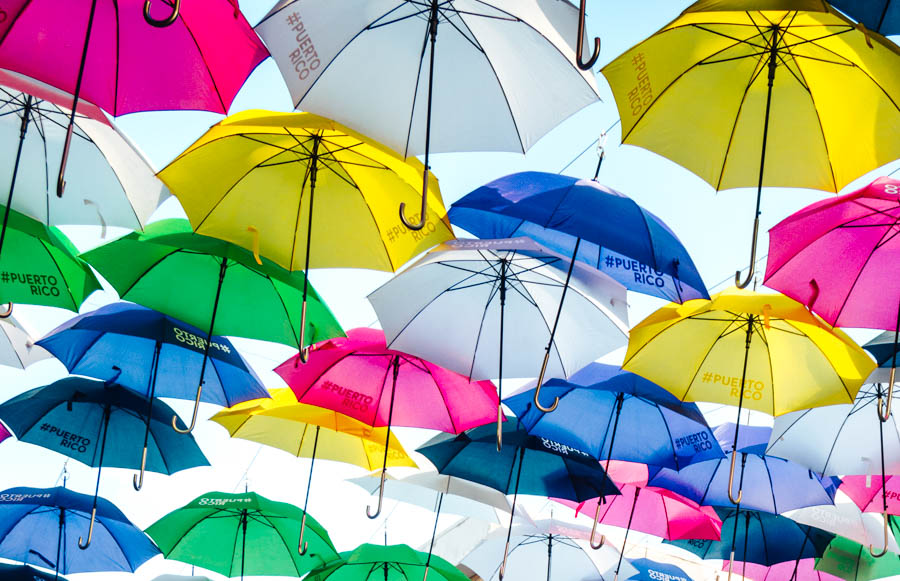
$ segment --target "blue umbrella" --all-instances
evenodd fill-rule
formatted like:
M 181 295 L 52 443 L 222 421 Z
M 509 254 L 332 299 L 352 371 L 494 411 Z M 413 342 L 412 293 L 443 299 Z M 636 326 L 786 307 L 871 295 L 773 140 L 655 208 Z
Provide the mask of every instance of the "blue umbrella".
M 624 195 L 594 181 L 540 172 L 521 172 L 497 179 L 473 191 L 454 203 L 448 213 L 451 223 L 480 238 L 505 238 L 527 235 L 550 249 L 585 263 L 607 274 L 630 290 L 679 302 L 695 298 L 709 298 L 706 288 L 686 249 L 671 230 L 658 218 Z M 549 356 L 549 346 L 537 383 L 534 402 L 544 411 L 554 411 L 556 403 L 546 409 L 540 405 L 538 398 Z M 564 290 L 560 300 L 560 313 L 565 296 Z M 552 345 L 556 322 L 548 344 Z M 571 277 L 573 260 L 568 268 Z
M 677 566 L 666 563 L 660 563 L 647 559 L 635 559 L 630 561 L 631 565 L 637 569 L 638 573 L 628 578 L 629 581 L 693 581 L 690 576 Z
M 863 24 L 868 28 L 876 31 L 886 36 L 900 33 L 900 3 L 896 0 L 833 0 L 831 4 Z
M 139 491 L 143 481 L 150 425 L 155 397 L 166 397 L 193 400 L 197 389 L 196 380 L 204 361 L 206 332 L 144 306 L 124 302 L 107 305 L 95 311 L 74 317 L 37 342 L 61 361 L 71 373 L 114 382 L 147 397 L 144 455 L 139 474 L 134 477 L 134 488 Z M 263 384 L 227 338 L 213 335 L 203 384 L 202 401 L 228 407 L 247 400 L 270 397 Z
M 16 564 L 0 563 L 0 581 L 57 581 L 61 578 L 57 574 L 54 574 L 34 568 L 28 565 L 20 565 Z
M 63 574 L 102 571 L 117 571 L 132 572 L 146 561 L 160 552 L 143 531 L 133 525 L 119 509 L 106 499 L 100 498 L 93 501 L 93 512 L 96 516 L 96 528 L 92 519 L 92 497 L 59 487 L 49 489 L 18 487 L 0 491 L 0 557 L 25 562 L 38 563 Z M 94 538 L 88 550 L 76 550 L 82 538 L 92 534 Z
M 765 454 L 772 428 L 753 426 L 742 426 L 738 442 L 739 466 L 735 474 L 740 481 L 739 489 L 744 490 L 739 506 L 750 509 L 777 514 L 790 510 L 819 505 L 834 504 L 834 497 L 840 480 L 834 477 L 824 477 L 798 464 Z M 682 495 L 703 505 L 729 506 L 729 468 L 732 452 L 726 452 L 726 458 L 695 463 L 678 471 L 662 468 L 650 471 L 647 485 L 665 488 Z M 729 423 L 718 427 L 714 432 L 720 441 L 726 441 L 733 436 L 735 425 Z

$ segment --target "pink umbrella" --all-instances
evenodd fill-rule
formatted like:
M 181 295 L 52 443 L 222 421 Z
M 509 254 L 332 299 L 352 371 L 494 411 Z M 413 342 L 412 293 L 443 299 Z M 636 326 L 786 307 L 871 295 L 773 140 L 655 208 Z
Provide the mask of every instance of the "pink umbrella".
M 790 561 L 776 564 L 768 567 L 764 565 L 735 561 L 733 571 L 748 579 L 755 581 L 842 581 L 839 577 L 815 570 L 816 559 L 808 558 L 795 561 Z M 730 562 L 725 560 L 722 567 L 722 571 L 728 571 Z
M 11 434 L 5 426 L 1 423 L 0 424 L 0 442 L 1 442 L 10 436 Z
M 312 346 L 307 364 L 302 362 L 298 354 L 274 369 L 289 385 L 300 402 L 334 410 L 376 427 L 388 426 L 387 438 L 393 425 L 434 429 L 454 434 L 495 421 L 499 403 L 496 389 L 490 381 L 471 382 L 463 376 L 417 357 L 387 348 L 383 331 L 358 327 L 347 332 L 347 337 L 323 341 Z M 366 511 L 370 518 L 376 518 L 381 511 L 386 468 L 382 468 L 377 511 L 373 513 Z
M 900 515 L 900 477 L 887 476 L 884 480 L 879 476 L 845 476 L 839 488 L 843 492 L 864 512 L 879 512 L 886 511 L 887 514 Z M 887 501 L 885 509 L 883 502 L 882 492 Z
M 172 110 L 204 110 L 225 114 L 249 74 L 269 54 L 238 9 L 237 0 L 188 0 L 167 28 L 152 24 L 151 13 L 157 18 L 172 11 L 160 1 L 144 17 L 145 0 L 71 0 L 62 4 L 55 0 L 12 0 L 4 3 L 0 21 L 0 67 L 38 80 L 73 96 L 58 104 L 73 109 L 82 98 L 116 116 L 139 111 Z M 68 148 L 64 148 L 56 194 L 61 195 Z M 71 140 L 71 119 L 66 144 Z

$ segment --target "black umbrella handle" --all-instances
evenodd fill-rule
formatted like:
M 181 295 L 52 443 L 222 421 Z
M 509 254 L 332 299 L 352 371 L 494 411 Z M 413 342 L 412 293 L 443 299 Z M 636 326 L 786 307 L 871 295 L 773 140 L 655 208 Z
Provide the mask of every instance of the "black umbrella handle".
M 594 40 L 593 53 L 587 61 L 583 61 L 583 48 L 585 29 L 586 0 L 581 0 L 579 9 L 578 30 L 576 45 L 576 63 L 579 69 L 586 71 L 590 70 L 599 58 L 601 47 L 601 39 L 595 36 Z

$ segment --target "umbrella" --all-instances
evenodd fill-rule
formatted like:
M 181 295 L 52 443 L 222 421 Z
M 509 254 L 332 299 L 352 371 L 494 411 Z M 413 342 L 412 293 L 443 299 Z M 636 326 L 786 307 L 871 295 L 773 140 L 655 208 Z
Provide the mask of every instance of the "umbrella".
M 192 380 L 205 363 L 203 354 L 207 349 L 199 329 L 147 308 L 127 303 L 113 303 L 95 311 L 72 318 L 39 341 L 40 345 L 52 353 L 64 364 L 70 373 L 114 382 L 147 397 L 146 425 L 140 474 L 135 476 L 133 484 L 137 491 L 142 486 L 153 407 L 156 396 L 191 400 L 195 389 Z M 205 401 L 225 406 L 268 395 L 260 380 L 230 342 L 224 337 L 212 336 L 209 340 L 211 373 L 205 376 Z
M 900 515 L 900 476 L 887 475 L 884 479 L 877 475 L 870 475 L 860 476 L 851 475 L 842 478 L 840 488 L 863 512 L 885 512 L 885 514 Z M 879 509 L 879 496 L 886 496 L 886 507 Z
M 0 264 L 0 300 L 4 301 L 57 307 L 75 311 L 93 291 L 100 290 L 101 286 L 87 265 L 76 256 L 78 252 L 72 243 L 55 227 L 45 225 L 13 210 L 9 214 L 9 220 L 3 232 L 8 242 L 17 251 L 4 253 Z M 11 304 L 6 314 L 13 312 Z
M 490 426 L 483 426 L 469 430 L 457 436 L 439 435 L 417 449 L 432 463 L 441 474 L 454 476 L 488 486 L 508 495 L 511 489 L 514 496 L 503 561 L 506 561 L 518 493 L 557 497 L 580 502 L 594 497 L 619 494 L 619 490 L 607 476 L 600 464 L 581 451 L 543 438 L 536 438 L 508 422 L 502 425 L 508 445 L 500 450 L 495 449 Z
M 884 35 L 900 34 L 900 4 L 893 0 L 835 0 L 832 4 L 872 30 L 879 32 Z
M 91 545 L 102 467 L 138 469 L 146 462 L 146 470 L 168 475 L 192 467 L 210 465 L 192 437 L 169 429 L 173 409 L 158 400 L 151 407 L 148 398 L 114 384 L 71 376 L 46 386 L 33 389 L 0 404 L 0 417 L 20 441 L 31 443 L 60 453 L 90 466 L 98 468 L 91 524 L 83 549 Z M 143 457 L 139 454 L 137 444 L 141 432 L 147 433 Z M 146 421 L 145 414 L 152 414 L 150 422 Z
M 473 151 L 527 151 L 535 141 L 570 115 L 599 100 L 593 74 L 577 70 L 572 64 L 575 50 L 561 34 L 574 28 L 578 17 L 575 7 L 566 2 L 545 4 L 481 0 L 428 1 L 411 3 L 403 0 L 377 0 L 374 4 L 351 0 L 322 3 L 303 0 L 281 0 L 256 27 L 282 72 L 297 108 L 333 118 L 379 140 L 406 157 L 424 153 L 425 172 L 430 169 L 430 152 Z M 425 212 L 427 200 L 423 183 L 421 212 L 407 218 L 402 204 L 399 215 L 408 229 L 419 230 L 426 226 Z
M 0 425 L 0 442 L 1 442 L 12 435 L 11 434 L 1 422 Z
M 209 357 L 214 344 L 211 340 L 213 333 L 280 342 L 303 349 L 305 335 L 315 341 L 344 334 L 338 323 L 324 302 L 310 286 L 304 274 L 287 271 L 268 261 L 256 260 L 250 252 L 236 245 L 215 238 L 194 234 L 186 220 L 164 220 L 153 224 L 143 233 L 134 233 L 86 253 L 82 256 L 102 273 L 123 298 L 158 310 L 207 331 L 195 336 L 195 344 L 203 346 L 203 360 L 200 367 L 190 431 L 195 427 Z M 253 316 L 247 316 L 247 297 L 253 297 Z M 311 318 L 305 317 L 308 294 Z M 169 292 L 176 283 L 184 292 Z
M 864 512 L 839 489 L 834 505 L 824 505 L 808 507 L 785 512 L 783 515 L 803 524 L 816 527 L 865 545 L 870 545 L 881 540 L 882 532 L 882 518 L 880 514 Z M 893 552 L 900 553 L 900 547 L 892 535 L 888 535 L 888 550 Z M 893 516 L 889 518 L 889 522 L 894 520 Z
M 740 0 L 699 0 L 655 34 L 620 55 L 602 70 L 612 89 L 622 123 L 622 141 L 648 149 L 681 164 L 719 190 L 753 186 L 757 189 L 749 272 L 742 282 L 738 271 L 734 282 L 743 288 L 754 278 L 762 187 L 767 186 L 811 188 L 835 192 L 868 171 L 900 157 L 900 143 L 894 137 L 900 125 L 900 78 L 895 73 L 900 67 L 900 48 L 879 35 L 867 32 L 820 0 L 799 3 L 789 0 L 747 2 Z
M 631 559 L 630 564 L 637 569 L 638 573 L 627 578 L 631 581 L 692 581 L 690 576 L 681 569 L 674 565 L 666 563 L 661 563 L 647 559 Z
M 327 532 L 310 516 L 307 526 L 312 532 L 307 534 L 310 550 L 301 556 L 296 549 L 299 541 L 300 522 L 306 514 L 294 505 L 270 500 L 255 493 L 238 493 L 209 492 L 196 498 L 186 505 L 164 516 L 149 527 L 146 531 L 167 558 L 189 563 L 221 574 L 227 577 L 265 575 L 301 577 L 309 571 L 338 557 Z
M 455 434 L 492 421 L 494 408 L 500 405 L 493 385 L 487 381 L 471 382 L 462 376 L 423 359 L 386 347 L 383 332 L 374 329 L 361 328 L 348 331 L 346 339 L 334 339 L 314 345 L 306 364 L 301 365 L 301 354 L 277 366 L 275 371 L 285 380 L 301 403 L 316 405 L 348 415 L 371 426 L 387 426 L 386 438 L 390 436 L 392 426 L 402 426 L 435 429 Z M 368 518 L 376 518 L 381 512 L 383 496 L 383 485 L 381 486 L 376 512 L 367 509 Z M 382 481 L 386 475 L 386 460 L 382 464 Z
M 587 528 L 550 519 L 540 520 L 533 524 L 513 526 L 509 550 L 510 559 L 507 566 L 498 565 L 502 558 L 504 548 L 502 531 L 496 531 L 465 557 L 460 564 L 474 571 L 486 581 L 508 577 L 512 579 L 539 579 L 544 578 L 548 581 L 584 581 L 608 578 L 606 574 L 620 554 L 609 543 L 597 551 L 589 551 L 586 544 L 591 532 Z M 626 560 L 621 572 L 624 579 L 637 572 Z
M 740 499 L 740 507 L 777 514 L 793 509 L 834 503 L 834 497 L 840 480 L 832 477 L 823 477 L 798 464 L 765 454 L 766 444 L 769 440 L 770 428 L 757 426 L 744 426 L 736 453 L 726 452 L 726 458 L 695 463 L 678 471 L 667 468 L 656 469 L 648 478 L 648 485 L 669 489 L 703 505 L 729 506 L 730 491 L 733 486 L 729 473 L 729 465 L 734 465 L 731 456 L 740 456 L 740 461 L 736 476 L 744 493 Z M 718 427 L 715 431 L 719 440 L 730 440 L 737 426 L 729 423 Z
M 418 579 L 420 574 L 423 581 L 430 577 L 434 581 L 468 581 L 467 577 L 454 566 L 442 558 L 432 555 L 425 557 L 424 553 L 414 550 L 406 545 L 394 545 L 386 546 L 363 544 L 351 551 L 341 552 L 339 560 L 324 565 L 310 572 L 304 581 L 366 581 L 373 578 L 381 578 L 382 572 L 385 580 L 405 580 Z
M 115 116 L 142 111 L 171 110 L 206 110 L 225 114 L 248 75 L 268 54 L 258 37 L 252 32 L 234 0 L 191 0 L 183 11 L 176 9 L 164 23 L 172 25 L 164 31 L 153 26 L 149 0 L 144 1 L 144 18 L 140 16 L 140 0 L 129 0 L 125 3 L 94 0 L 82 0 L 69 6 L 67 11 L 59 11 L 54 3 L 47 0 L 27 3 L 9 12 L 0 46 L 0 66 L 51 85 L 71 95 L 61 103 L 72 109 L 65 140 L 57 185 L 57 195 L 62 197 L 66 164 L 74 128 L 74 117 L 80 100 L 84 99 Z
M 794 300 L 781 295 L 759 293 L 732 288 L 714 295 L 711 300 L 688 301 L 683 305 L 671 304 L 656 311 L 632 329 L 623 368 L 650 379 L 683 400 L 706 401 L 738 406 L 738 421 L 742 406 L 776 415 L 816 406 L 850 403 L 875 364 L 847 335 L 824 322 Z M 740 424 L 736 425 L 731 450 L 737 449 Z M 733 482 L 736 455 L 732 455 L 729 483 Z M 741 491 L 735 499 L 729 485 L 728 497 L 735 504 L 740 503 Z M 670 355 L 676 352 L 680 354 L 677 359 Z
M 412 353 L 475 379 L 499 378 L 498 387 L 502 399 L 502 379 L 510 377 L 535 377 L 538 371 L 534 363 L 542 355 L 547 337 L 554 336 L 547 371 L 550 377 L 567 376 L 601 356 L 621 346 L 627 332 L 627 308 L 624 288 L 610 278 L 580 263 L 572 262 L 524 237 L 506 240 L 457 240 L 437 247 L 405 271 L 368 296 L 384 329 L 390 347 Z M 504 343 L 505 317 L 515 322 L 515 333 Z M 565 310 L 559 311 L 562 293 L 571 290 Z M 559 318 L 558 333 L 550 330 L 553 318 Z M 573 265 L 565 279 L 561 270 Z M 501 433 L 498 419 L 498 447 Z
M 10 315 L 0 322 L 0 364 L 16 368 L 23 369 L 36 362 L 50 358 L 51 354 L 41 347 L 36 347 L 33 340 L 29 334 L 18 322 L 15 318 Z
M 368 470 L 380 469 L 389 466 L 403 466 L 415 468 L 415 464 L 394 436 L 388 437 L 386 428 L 374 428 L 364 423 L 329 409 L 298 403 L 291 389 L 284 388 L 272 391 L 272 398 L 249 401 L 219 412 L 210 419 L 226 428 L 231 436 L 261 443 L 286 451 L 298 457 L 310 457 L 311 461 L 303 510 L 306 515 L 311 486 L 314 464 L 317 458 L 354 464 Z M 299 539 L 301 554 L 305 554 L 307 548 L 303 541 L 306 516 L 302 519 Z M 388 442 L 388 451 L 384 449 L 384 442 Z
M 132 572 L 145 562 L 158 554 L 159 550 L 143 532 L 132 524 L 116 506 L 104 498 L 95 498 L 60 487 L 47 489 L 19 487 L 0 491 L 0 557 L 26 562 L 33 556 L 38 558 L 41 564 L 62 574 L 102 571 L 115 571 Z M 94 539 L 89 548 L 81 544 L 84 536 Z
M 829 573 L 847 581 L 863 581 L 900 575 L 900 555 L 894 554 L 880 558 L 872 557 L 866 547 L 842 537 L 838 536 L 828 545 L 823 556 L 816 562 L 816 570 Z
M 727 560 L 723 562 L 722 570 L 729 570 L 740 571 L 742 577 L 750 581 L 780 581 L 784 580 L 799 581 L 839 581 L 840 578 L 825 572 L 816 570 L 818 559 L 807 558 L 799 559 L 794 562 L 785 562 L 766 567 L 754 563 L 738 562 L 732 563 Z
M 5 581 L 56 581 L 61 578 L 56 574 L 56 575 L 37 569 L 28 565 L 23 565 L 0 563 L 0 580 Z
M 623 194 L 601 186 L 597 182 L 541 172 L 522 172 L 497 179 L 475 190 L 453 204 L 448 215 L 452 223 L 480 238 L 508 238 L 525 235 L 561 255 L 571 256 L 570 273 L 576 260 L 583 262 L 610 276 L 631 290 L 680 302 L 689 299 L 710 297 L 686 249 L 664 223 Z M 563 291 L 537 383 L 534 403 L 543 411 L 554 411 L 558 402 L 545 409 L 538 400 L 565 296 Z M 569 273 L 564 289 L 569 285 Z

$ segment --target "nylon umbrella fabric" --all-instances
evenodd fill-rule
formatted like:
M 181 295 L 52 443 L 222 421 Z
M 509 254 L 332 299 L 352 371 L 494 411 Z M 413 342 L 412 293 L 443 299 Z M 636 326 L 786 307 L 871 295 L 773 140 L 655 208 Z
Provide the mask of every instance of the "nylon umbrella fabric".
M 142 233 L 132 233 L 85 253 L 82 257 L 101 273 L 124 299 L 155 309 L 203 330 L 198 336 L 204 339 L 211 325 L 214 333 L 277 342 L 299 348 L 302 335 L 308 343 L 343 335 L 340 325 L 324 301 L 311 286 L 307 291 L 307 313 L 305 335 L 301 331 L 301 306 L 305 275 L 301 272 L 290 272 L 263 258 L 257 264 L 252 252 L 225 241 L 193 233 L 188 222 L 182 219 L 170 219 L 154 222 Z M 170 292 L 174 284 L 180 292 Z
M 614 459 L 668 467 L 678 470 L 692 463 L 724 457 L 720 446 L 696 405 L 682 403 L 664 389 L 641 377 L 609 365 L 593 363 L 574 374 L 569 380 L 551 379 L 542 386 L 542 395 L 549 400 L 559 396 L 559 406 L 551 413 L 544 413 L 533 404 L 534 390 L 520 392 L 503 400 L 529 434 L 553 440 L 588 453 L 599 460 Z
M 806 558 L 791 562 L 785 562 L 767 567 L 753 563 L 734 562 L 732 566 L 735 573 L 750 581 L 773 581 L 787 579 L 798 581 L 837 581 L 841 578 L 816 569 L 818 559 Z M 725 560 L 721 569 L 725 571 L 729 570 L 730 562 Z
M 884 36 L 900 34 L 900 5 L 894 0 L 836 0 L 833 5 L 870 29 L 879 32 Z
M 893 515 L 900 515 L 900 477 L 896 478 L 892 475 L 887 475 L 884 479 L 879 475 L 847 476 L 841 479 L 840 490 L 852 500 L 862 512 L 883 512 L 882 495 L 882 487 L 886 492 L 886 513 Z
M 553 251 L 591 266 L 615 279 L 630 290 L 678 302 L 698 298 L 709 298 L 704 284 L 686 249 L 666 224 L 625 195 L 594 181 L 540 172 L 521 172 L 499 178 L 473 191 L 454 202 L 448 213 L 451 223 L 480 238 L 507 238 L 527 236 Z
M 80 306 L 91 293 L 102 288 L 87 264 L 77 257 L 78 251 L 63 233 L 54 227 L 49 227 L 12 210 L 5 231 L 7 249 L 0 260 L 0 301 L 58 307 L 78 312 Z
M 2 423 L 0 423 L 0 442 L 8 438 L 12 435 Z
M 51 354 L 41 347 L 36 347 L 34 340 L 12 315 L 0 322 L 0 365 L 23 369 L 39 361 L 50 358 Z
M 665 581 L 691 581 L 690 576 L 678 567 L 667 563 L 662 563 L 646 559 L 631 559 L 630 564 L 639 571 L 627 579 L 630 581 L 655 581 L 661 579 Z
M 0 491 L 0 557 L 35 564 L 52 569 L 58 568 L 60 574 L 106 571 L 134 572 L 139 566 L 160 553 L 152 541 L 124 515 L 120 509 L 104 498 L 96 499 L 97 516 L 91 545 L 85 550 L 78 549 L 78 537 L 87 538 L 93 497 L 60 487 L 43 489 L 39 488 L 17 487 Z
M 834 505 L 821 505 L 788 511 L 782 514 L 800 523 L 822 529 L 866 546 L 884 546 L 882 514 L 878 513 L 863 512 L 845 493 L 839 489 Z M 900 547 L 893 535 L 888 535 L 888 550 L 895 553 L 900 553 Z M 893 518 L 889 517 L 889 522 L 893 522 Z
M 831 574 L 847 581 L 863 581 L 900 575 L 900 555 L 891 554 L 878 558 L 872 557 L 867 547 L 838 536 L 828 546 L 823 556 L 816 562 L 816 570 Z
M 467 577 L 449 562 L 437 556 L 416 551 L 406 545 L 391 545 L 385 546 L 369 544 L 362 544 L 351 551 L 341 552 L 340 559 L 313 570 L 305 579 L 309 581 L 364 581 L 374 578 L 389 581 L 399 581 L 419 578 L 420 572 L 423 579 L 427 578 L 442 581 L 467 581 Z
M 28 565 L 17 565 L 4 563 L 0 563 L 0 578 L 4 581 L 56 581 L 60 578 L 58 576 L 35 568 Z M 68 581 L 64 578 L 63 581 Z
M 890 382 L 890 372 L 894 364 L 896 354 L 900 353 L 900 348 L 895 347 L 894 335 L 894 331 L 885 331 L 862 346 L 868 352 L 874 357 L 878 366 L 870 375 L 868 379 L 869 382 L 880 384 Z M 887 390 L 886 385 L 881 388 Z
M 303 511 L 294 505 L 272 501 L 255 493 L 248 492 L 235 494 L 220 492 L 210 492 L 196 498 L 186 505 L 164 516 L 149 527 L 146 532 L 154 541 L 167 559 L 182 561 L 230 577 L 264 575 L 300 577 L 318 566 L 332 561 L 338 557 L 327 532 L 316 520 L 306 514 L 308 552 L 301 556 L 297 550 L 301 520 L 304 516 Z

